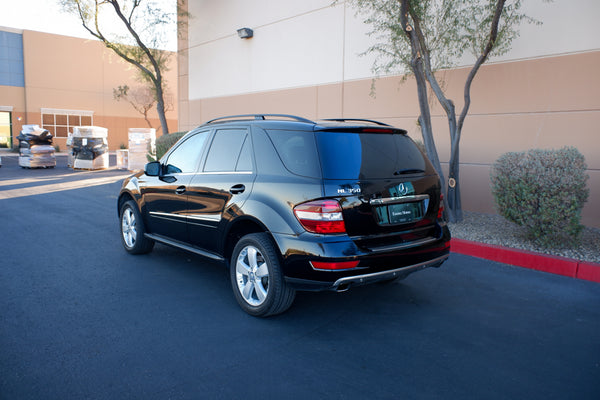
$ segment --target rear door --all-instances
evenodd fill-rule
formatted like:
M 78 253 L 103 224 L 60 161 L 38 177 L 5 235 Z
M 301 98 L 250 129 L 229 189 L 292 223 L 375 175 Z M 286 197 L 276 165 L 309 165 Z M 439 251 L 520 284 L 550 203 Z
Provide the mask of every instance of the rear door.
M 372 241 L 380 245 L 388 240 L 390 244 L 426 239 L 434 234 L 440 195 L 439 179 L 430 163 L 410 138 L 399 130 L 370 128 L 362 131 L 325 131 L 315 132 L 323 171 L 325 196 L 338 197 L 342 206 L 347 232 L 355 241 L 368 247 Z

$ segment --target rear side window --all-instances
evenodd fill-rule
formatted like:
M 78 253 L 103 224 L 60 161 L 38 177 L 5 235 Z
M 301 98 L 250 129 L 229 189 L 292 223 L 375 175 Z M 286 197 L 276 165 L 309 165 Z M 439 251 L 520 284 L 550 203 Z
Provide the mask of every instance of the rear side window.
M 364 133 L 330 132 L 323 131 L 315 133 L 324 179 L 356 180 L 363 179 L 372 179 L 391 178 L 405 173 L 425 171 L 427 166 L 423 155 L 411 139 L 405 135 L 397 133 Z
M 304 131 L 271 130 L 267 132 L 276 149 L 276 150 L 286 169 L 295 174 L 308 177 L 321 178 L 321 171 L 313 132 Z
M 223 172 L 244 171 L 252 171 L 250 140 L 247 139 L 247 131 L 244 129 L 225 129 L 217 131 L 213 140 L 205 163 L 204 172 Z
M 251 141 L 249 135 L 246 135 L 236 166 L 235 171 L 237 172 L 248 171 L 252 171 L 252 154 Z

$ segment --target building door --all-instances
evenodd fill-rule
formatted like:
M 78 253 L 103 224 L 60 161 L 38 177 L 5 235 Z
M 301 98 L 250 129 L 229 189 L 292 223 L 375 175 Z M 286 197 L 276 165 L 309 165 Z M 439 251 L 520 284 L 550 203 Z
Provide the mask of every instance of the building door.
M 0 111 L 0 148 L 12 148 L 11 120 L 11 112 L 5 111 Z

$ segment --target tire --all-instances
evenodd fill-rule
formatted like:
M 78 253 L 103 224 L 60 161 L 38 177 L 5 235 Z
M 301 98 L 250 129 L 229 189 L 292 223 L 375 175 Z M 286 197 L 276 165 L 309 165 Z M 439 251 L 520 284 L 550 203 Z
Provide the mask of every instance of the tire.
M 129 200 L 122 205 L 120 211 L 120 223 L 121 241 L 126 251 L 132 254 L 146 254 L 153 250 L 154 241 L 145 237 L 145 227 L 139 211 L 136 204 L 133 200 Z
M 230 263 L 230 276 L 233 292 L 238 303 L 244 311 L 253 316 L 266 317 L 282 313 L 290 307 L 295 297 L 295 291 L 286 284 L 280 266 L 280 259 L 278 251 L 267 233 L 257 233 L 244 236 L 235 246 Z

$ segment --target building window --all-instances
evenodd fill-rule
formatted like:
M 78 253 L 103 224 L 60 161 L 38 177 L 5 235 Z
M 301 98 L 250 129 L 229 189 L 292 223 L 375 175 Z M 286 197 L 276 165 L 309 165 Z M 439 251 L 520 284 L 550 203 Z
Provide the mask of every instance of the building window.
M 22 34 L 3 30 L 0 33 L 0 85 L 7 86 L 24 87 L 23 41 Z
M 73 133 L 73 127 L 78 126 L 93 126 L 93 111 L 69 110 L 41 108 L 41 115 L 42 127 L 52 133 L 54 137 L 68 137 L 69 133 Z

